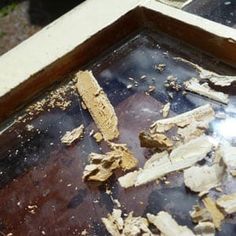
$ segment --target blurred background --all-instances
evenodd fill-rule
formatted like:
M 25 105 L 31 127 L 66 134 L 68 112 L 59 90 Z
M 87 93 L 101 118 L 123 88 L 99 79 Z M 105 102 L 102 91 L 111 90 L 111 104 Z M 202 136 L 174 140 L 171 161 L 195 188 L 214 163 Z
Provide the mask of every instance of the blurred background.
M 51 22 L 84 1 L 85 0 L 58 0 L 54 1 L 50 0 L 0 0 L 0 55 L 6 52 Z M 195 14 L 231 27 L 236 28 L 236 0 L 165 0 L 158 0 L 174 7 L 181 8 L 185 11 Z

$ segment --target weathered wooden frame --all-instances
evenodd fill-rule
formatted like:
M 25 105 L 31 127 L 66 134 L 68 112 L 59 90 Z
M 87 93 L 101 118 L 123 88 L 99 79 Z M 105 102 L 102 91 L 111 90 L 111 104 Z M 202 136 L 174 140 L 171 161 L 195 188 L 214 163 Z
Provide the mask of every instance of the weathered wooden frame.
M 145 27 L 155 29 L 164 32 L 208 53 L 229 64 L 236 67 L 236 31 L 228 27 L 165 5 L 153 0 L 88 0 L 83 3 L 22 43 L 7 53 L 0 57 L 0 123 L 6 119 L 23 105 L 30 101 L 30 99 L 41 91 L 54 83 L 59 81 L 68 73 L 79 67 L 83 66 L 107 49 L 131 33 Z

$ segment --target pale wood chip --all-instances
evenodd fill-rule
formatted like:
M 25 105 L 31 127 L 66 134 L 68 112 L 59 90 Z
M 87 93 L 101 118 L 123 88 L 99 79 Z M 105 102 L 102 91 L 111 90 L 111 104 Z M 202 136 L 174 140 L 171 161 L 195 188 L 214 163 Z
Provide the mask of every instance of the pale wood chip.
M 83 136 L 84 128 L 83 124 L 81 125 L 77 128 L 76 128 L 71 131 L 67 131 L 65 135 L 61 138 L 61 141 L 63 144 L 70 145 L 76 140 L 80 139 Z
M 186 236 L 194 236 L 195 234 L 186 226 L 182 226 L 177 223 L 172 217 L 169 213 L 162 211 L 157 214 L 158 215 L 147 214 L 147 217 L 150 223 L 154 224 L 161 232 L 163 235 L 168 236 L 173 236 L 177 235 Z
M 227 214 L 232 214 L 236 212 L 236 193 L 228 195 L 224 195 L 217 199 L 216 204 Z
M 220 185 L 224 175 L 225 171 L 225 166 L 222 162 L 220 163 L 216 163 L 211 166 L 193 166 L 186 170 L 184 170 L 184 180 L 185 186 L 186 186 L 190 189 L 195 192 L 203 192 L 208 191 L 212 188 L 216 187 Z
M 164 119 L 165 118 L 169 115 L 171 105 L 169 102 L 165 104 L 161 111 Z
M 213 223 L 211 222 L 201 222 L 196 226 L 195 225 L 194 230 L 196 234 L 196 236 L 215 236 L 215 228 Z

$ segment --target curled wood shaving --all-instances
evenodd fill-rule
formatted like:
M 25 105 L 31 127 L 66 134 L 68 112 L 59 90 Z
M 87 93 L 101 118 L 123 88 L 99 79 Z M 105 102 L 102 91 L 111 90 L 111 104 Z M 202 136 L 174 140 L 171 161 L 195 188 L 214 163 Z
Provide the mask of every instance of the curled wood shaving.
M 207 83 L 200 84 L 199 80 L 195 78 L 190 79 L 192 80 L 187 81 L 184 83 L 185 87 L 185 89 L 191 92 L 193 92 L 200 95 L 204 96 L 213 100 L 220 102 L 224 104 L 228 104 L 229 100 L 229 96 L 228 95 L 223 93 L 224 92 L 219 92 L 212 89 L 211 89 Z
M 206 208 L 210 213 L 214 224 L 217 229 L 220 229 L 222 222 L 224 219 L 224 215 L 217 206 L 215 202 L 209 197 L 207 196 L 202 199 L 202 200 Z
M 122 214 L 121 210 L 115 209 L 114 208 L 112 214 L 108 214 L 107 218 L 102 218 L 102 222 L 103 222 L 108 232 L 113 236 L 135 236 L 142 235 L 151 236 L 153 235 L 151 231 L 149 230 L 148 226 L 149 224 L 146 218 L 140 217 L 134 217 L 132 212 L 129 213 L 126 219 L 122 219 L 121 214 L 122 216 Z
M 172 217 L 169 213 L 162 211 L 157 214 L 158 215 L 147 214 L 147 217 L 150 223 L 154 224 L 161 232 L 163 235 L 168 236 L 180 235 L 183 236 L 194 236 L 194 233 L 186 226 L 182 226 L 177 223 Z
M 228 195 L 224 195 L 217 199 L 216 204 L 227 214 L 232 214 L 236 212 L 236 193 Z
M 202 136 L 176 148 L 169 154 L 165 151 L 161 153 L 154 154 L 150 159 L 143 169 L 127 174 L 119 178 L 118 180 L 121 186 L 125 188 L 133 186 L 137 186 L 142 185 L 155 180 L 164 176 L 169 173 L 187 168 L 193 165 L 197 162 L 203 159 L 207 154 L 212 149 L 213 145 L 206 136 Z
M 77 128 L 76 128 L 71 131 L 67 131 L 65 135 L 61 138 L 61 142 L 67 145 L 71 145 L 74 141 L 80 139 L 83 135 L 84 130 L 84 126 L 83 124 L 81 125 Z
M 193 166 L 186 170 L 184 170 L 184 181 L 185 185 L 193 191 L 196 192 L 207 192 L 212 188 L 216 187 L 220 185 L 223 177 L 224 176 L 225 168 L 224 164 L 222 162 L 220 163 L 216 163 L 211 166 Z
M 234 83 L 236 82 L 236 76 L 234 76 L 220 75 L 211 71 L 204 69 L 198 65 L 191 62 L 185 59 L 178 57 L 174 58 L 179 61 L 182 61 L 192 66 L 198 71 L 200 79 L 207 80 L 211 82 L 215 85 L 217 86 L 226 87 L 230 86 Z
M 211 222 L 200 222 L 196 227 L 195 225 L 194 230 L 196 234 L 196 236 L 214 236 L 215 234 L 215 228 L 213 223 Z
M 94 77 L 91 71 L 81 71 L 76 74 L 77 83 L 76 86 L 79 93 L 82 98 L 85 105 L 89 111 L 95 122 L 97 126 L 101 132 L 105 140 L 112 140 L 119 136 L 118 125 L 118 120 L 113 107 L 110 102 L 105 93 L 99 85 L 97 81 Z

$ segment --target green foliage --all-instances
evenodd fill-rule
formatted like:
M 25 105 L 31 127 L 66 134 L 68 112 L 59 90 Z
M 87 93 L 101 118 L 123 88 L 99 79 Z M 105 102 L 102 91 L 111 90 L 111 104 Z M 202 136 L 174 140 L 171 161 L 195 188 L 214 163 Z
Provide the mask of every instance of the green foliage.
M 12 3 L 0 9 L 0 17 L 2 17 L 7 16 L 10 12 L 14 11 L 15 7 L 16 9 L 17 3 L 15 2 Z M 0 33 L 1 35 L 1 31 Z

